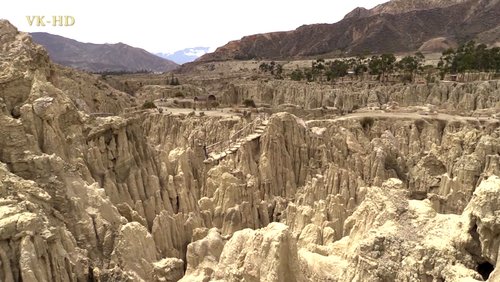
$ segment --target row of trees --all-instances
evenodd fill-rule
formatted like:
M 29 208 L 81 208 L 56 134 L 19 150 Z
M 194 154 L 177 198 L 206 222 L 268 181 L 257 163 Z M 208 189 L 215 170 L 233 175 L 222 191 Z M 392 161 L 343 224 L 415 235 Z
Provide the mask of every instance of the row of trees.
M 442 79 L 446 73 L 456 74 L 461 73 L 478 71 L 483 72 L 492 72 L 490 71 L 500 72 L 500 48 L 496 47 L 488 49 L 485 44 L 477 44 L 473 40 L 467 43 L 459 46 L 456 50 L 451 48 L 443 52 L 438 65 Z
M 297 81 L 305 80 L 310 82 L 315 81 L 331 81 L 349 75 L 360 77 L 365 74 L 376 75 L 378 80 L 382 82 L 388 81 L 391 75 L 396 74 L 402 82 L 413 82 L 418 74 L 424 74 L 426 81 L 434 81 L 435 75 L 439 71 L 442 80 L 447 73 L 455 74 L 469 72 L 493 72 L 500 73 L 500 47 L 487 48 L 486 44 L 476 44 L 473 40 L 459 46 L 456 50 L 451 48 L 443 52 L 437 67 L 437 70 L 433 65 L 424 66 L 425 58 L 423 54 L 418 52 L 413 55 L 409 55 L 397 60 L 394 54 L 389 54 L 375 55 L 370 57 L 358 56 L 347 59 L 336 59 L 332 61 L 326 61 L 322 58 L 312 62 L 311 67 L 307 68 L 298 68 L 289 73 L 290 79 Z M 283 78 L 283 66 L 273 61 L 269 63 L 262 63 L 259 67 L 260 71 L 265 72 L 269 72 L 279 79 Z
M 379 56 L 373 56 L 369 58 L 359 56 L 345 60 L 339 59 L 332 61 L 327 61 L 320 59 L 312 62 L 311 68 L 301 69 L 298 68 L 290 73 L 290 79 L 298 81 L 302 80 L 313 81 L 321 81 L 325 80 L 329 81 L 343 77 L 349 74 L 359 76 L 368 73 L 372 75 L 377 75 L 377 79 L 381 81 L 387 81 L 389 75 L 397 71 L 404 74 L 403 78 L 410 81 L 414 80 L 415 74 L 423 69 L 423 64 L 425 57 L 419 52 L 412 56 L 407 56 L 398 61 L 393 54 L 383 54 Z

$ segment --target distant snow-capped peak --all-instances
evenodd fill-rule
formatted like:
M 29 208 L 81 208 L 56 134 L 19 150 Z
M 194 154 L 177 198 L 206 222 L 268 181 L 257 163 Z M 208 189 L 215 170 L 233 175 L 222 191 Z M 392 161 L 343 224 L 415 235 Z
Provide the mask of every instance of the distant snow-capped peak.
M 183 64 L 186 63 L 191 62 L 202 56 L 210 51 L 210 47 L 194 47 L 192 48 L 188 48 L 171 53 L 157 53 L 156 55 L 173 61 L 179 64 Z

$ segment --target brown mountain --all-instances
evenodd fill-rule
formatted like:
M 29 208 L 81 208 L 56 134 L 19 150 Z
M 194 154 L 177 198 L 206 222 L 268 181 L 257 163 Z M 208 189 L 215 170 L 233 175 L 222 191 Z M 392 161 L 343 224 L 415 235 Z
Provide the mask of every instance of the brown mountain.
M 499 31 L 500 23 L 500 0 L 417 0 L 413 1 L 403 0 L 393 0 L 369 10 L 358 8 L 346 15 L 345 19 L 333 24 L 324 24 L 304 25 L 292 31 L 260 34 L 243 37 L 241 40 L 233 41 L 219 48 L 215 52 L 202 56 L 198 61 L 207 61 L 237 59 L 251 59 L 255 58 L 270 59 L 300 58 L 328 54 L 349 54 L 415 51 L 427 42 L 438 38 L 460 43 L 472 39 L 483 40 L 487 38 L 490 44 L 500 41 Z M 491 38 L 491 33 L 497 38 Z
M 410 0 L 393 0 L 377 6 L 370 11 L 371 15 L 386 13 L 391 14 L 401 14 L 416 10 L 425 10 L 437 8 L 444 8 L 459 4 L 465 3 L 470 0 Z
M 125 71 L 132 72 L 145 70 L 156 72 L 163 72 L 172 70 L 178 67 L 176 63 L 152 54 L 142 49 L 133 47 L 122 43 L 112 44 L 103 44 L 83 43 L 75 40 L 52 34 L 40 32 L 31 33 L 33 41 L 45 47 L 53 61 L 62 65 L 93 72 L 114 71 Z

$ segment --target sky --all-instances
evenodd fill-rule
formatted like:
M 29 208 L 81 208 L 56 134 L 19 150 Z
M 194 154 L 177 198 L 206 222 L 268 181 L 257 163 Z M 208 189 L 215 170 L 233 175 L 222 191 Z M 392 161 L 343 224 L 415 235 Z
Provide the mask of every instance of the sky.
M 345 1 L 325 0 L 304 0 L 300 1 L 280 0 L 252 0 L 248 1 L 226 0 L 142 0 L 136 1 L 114 0 L 14 0 L 4 4 L 0 10 L 0 18 L 8 20 L 21 31 L 30 32 L 46 32 L 63 36 L 83 42 L 100 43 L 116 43 L 121 42 L 135 47 L 139 47 L 153 53 L 169 53 L 186 48 L 195 47 L 211 47 L 212 50 L 232 40 L 236 40 L 246 35 L 269 32 L 292 30 L 304 24 L 325 23 L 333 23 L 339 21 L 349 12 L 358 7 L 372 8 L 377 5 L 388 1 L 386 0 L 349 0 Z M 53 16 L 68 16 L 68 25 L 59 26 L 53 23 Z M 38 22 L 36 16 L 43 17 L 44 26 L 36 26 Z

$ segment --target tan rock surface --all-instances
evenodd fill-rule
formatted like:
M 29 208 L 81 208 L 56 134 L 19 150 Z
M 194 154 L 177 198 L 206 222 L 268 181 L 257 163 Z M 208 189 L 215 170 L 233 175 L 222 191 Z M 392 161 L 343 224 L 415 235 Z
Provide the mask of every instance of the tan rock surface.
M 106 84 L 97 77 L 53 66 L 43 50 L 5 21 L 0 21 L 0 177 L 0 281 L 11 281 L 187 281 L 440 281 L 480 280 L 489 273 L 477 269 L 491 267 L 490 282 L 498 278 L 497 214 L 500 166 L 500 124 L 496 119 L 464 117 L 448 114 L 428 115 L 382 112 L 307 120 L 307 116 L 283 112 L 271 115 L 266 126 L 258 128 L 265 115 L 253 114 L 260 119 L 220 116 L 174 116 L 154 110 L 147 110 L 116 116 L 95 116 L 96 111 L 118 113 L 131 104 L 131 98 Z M 254 82 L 244 85 L 235 81 L 223 85 L 225 99 L 243 99 L 254 96 L 271 104 L 291 103 L 309 108 L 332 105 L 348 112 L 356 105 L 398 103 L 401 108 L 431 103 L 441 110 L 456 108 L 465 111 L 481 109 L 494 110 L 498 103 L 498 82 L 396 86 L 356 84 L 339 89 L 280 81 Z M 224 152 L 238 140 L 244 140 L 225 157 L 205 164 L 204 145 L 210 146 L 211 152 Z

